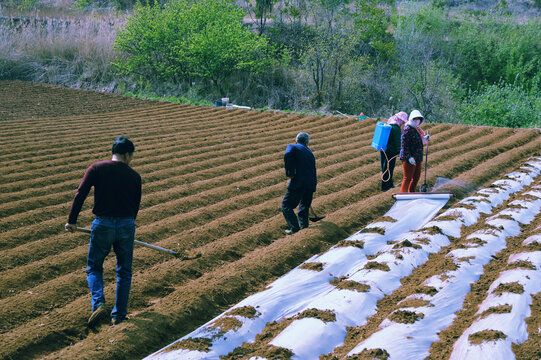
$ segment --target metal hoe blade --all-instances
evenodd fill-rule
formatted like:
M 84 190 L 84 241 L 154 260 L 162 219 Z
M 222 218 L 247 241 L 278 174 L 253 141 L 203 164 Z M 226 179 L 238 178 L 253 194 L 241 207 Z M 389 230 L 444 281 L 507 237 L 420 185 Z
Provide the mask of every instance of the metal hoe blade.
M 317 215 L 314 211 L 312 207 L 310 205 L 310 210 L 314 216 L 313 217 L 309 217 L 309 220 L 313 222 L 316 222 L 323 219 L 324 218 L 326 217 L 324 216 L 317 216 Z

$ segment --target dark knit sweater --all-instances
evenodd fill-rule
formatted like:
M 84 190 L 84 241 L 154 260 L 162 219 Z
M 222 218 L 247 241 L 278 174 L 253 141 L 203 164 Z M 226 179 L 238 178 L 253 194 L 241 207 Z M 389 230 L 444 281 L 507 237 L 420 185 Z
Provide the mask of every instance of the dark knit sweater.
M 70 211 L 68 219 L 68 223 L 75 224 L 84 202 L 92 186 L 94 186 L 94 203 L 93 212 L 96 216 L 109 217 L 131 217 L 135 219 L 139 210 L 141 195 L 142 182 L 139 174 L 128 165 L 120 161 L 108 160 L 94 163 L 87 169 L 75 195 Z

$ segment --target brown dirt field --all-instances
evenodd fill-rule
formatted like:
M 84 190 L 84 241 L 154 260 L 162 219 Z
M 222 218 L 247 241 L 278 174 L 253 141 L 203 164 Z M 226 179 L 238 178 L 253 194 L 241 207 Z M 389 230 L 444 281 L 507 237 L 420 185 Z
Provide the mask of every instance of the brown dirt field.
M 139 359 L 184 336 L 314 255 L 324 251 L 382 216 L 394 202 L 389 193 L 380 193 L 379 155 L 370 145 L 377 120 L 267 112 L 195 106 L 132 99 L 119 96 L 23 82 L 0 81 L 0 221 L 0 359 Z M 86 325 L 90 310 L 90 298 L 84 274 L 89 235 L 65 233 L 63 228 L 76 189 L 85 169 L 93 162 L 110 158 L 110 143 L 121 133 L 134 140 L 136 151 L 132 166 L 143 177 L 143 199 L 137 222 L 137 239 L 174 250 L 194 259 L 183 261 L 145 247 L 136 247 L 128 320 L 115 328 L 104 323 L 91 330 Z M 536 129 L 513 129 L 436 124 L 424 124 L 431 134 L 427 183 L 433 184 L 438 176 L 471 184 L 473 190 L 484 187 L 524 164 L 528 158 L 541 152 L 541 132 Z M 284 237 L 285 223 L 279 207 L 287 185 L 283 169 L 283 151 L 299 131 L 308 131 L 318 168 L 318 188 L 313 201 L 314 210 L 326 218 L 293 236 Z M 440 333 L 440 340 L 431 347 L 431 358 L 448 359 L 454 341 L 469 325 L 489 285 L 506 266 L 507 257 L 522 247 L 521 241 L 539 229 L 539 216 L 522 230 L 524 235 L 511 239 L 507 248 L 485 267 L 485 274 L 475 283 L 453 325 Z M 403 287 L 378 302 L 378 311 L 364 327 L 351 329 L 344 346 L 325 358 L 341 358 L 362 339 L 374 332 L 383 319 L 404 306 L 397 303 L 416 290 L 425 279 L 447 266 L 444 255 L 463 241 L 464 235 L 402 281 Z M 533 298 L 532 317 L 527 320 L 531 337 L 514 349 L 519 359 L 533 359 L 541 346 L 539 311 L 541 300 L 539 294 Z M 242 350 L 282 359 L 292 356 L 286 349 L 272 348 L 266 339 Z M 114 254 L 105 261 L 105 291 L 109 307 L 114 298 Z M 78 225 L 89 228 L 92 218 L 92 193 L 81 211 Z M 447 209 L 469 193 L 457 187 Z M 275 333 L 287 325 L 278 322 L 265 331 Z M 403 172 L 398 164 L 393 177 L 398 184 Z

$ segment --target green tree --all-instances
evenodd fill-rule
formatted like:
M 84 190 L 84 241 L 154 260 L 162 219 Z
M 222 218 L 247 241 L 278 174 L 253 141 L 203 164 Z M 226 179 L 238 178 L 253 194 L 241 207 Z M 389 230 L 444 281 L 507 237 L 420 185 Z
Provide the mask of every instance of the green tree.
M 369 58 L 389 58 L 394 53 L 394 46 L 392 36 L 385 31 L 389 25 L 383 10 L 378 8 L 376 2 L 357 0 L 353 1 L 345 0 L 318 0 L 313 3 L 311 18 L 313 23 L 307 28 L 310 35 L 303 49 L 301 57 L 302 71 L 309 74 L 314 88 L 313 105 L 317 107 L 328 105 L 335 109 L 343 109 L 344 93 L 351 92 L 352 88 L 346 89 L 346 79 L 351 69 L 352 63 L 356 66 L 370 66 Z
M 442 36 L 451 26 L 446 20 L 446 13 L 437 8 L 426 7 L 414 14 L 407 14 L 399 18 L 395 34 L 397 53 L 395 61 L 398 71 L 391 77 L 393 84 L 393 97 L 398 108 L 407 109 L 419 109 L 428 120 L 438 122 L 454 118 L 455 103 L 459 85 L 455 75 L 450 72 L 448 60 L 441 55 L 442 49 Z
M 212 82 L 219 94 L 224 94 L 224 85 L 227 78 L 236 72 L 243 71 L 257 73 L 269 67 L 272 61 L 271 48 L 266 37 L 253 34 L 242 23 L 245 14 L 242 9 L 224 0 L 204 0 L 195 2 L 188 0 L 178 0 L 165 6 L 139 6 L 124 29 L 120 31 L 114 47 L 125 55 L 114 64 L 124 74 L 137 74 L 145 78 L 155 78 L 170 81 L 185 81 L 189 82 L 199 79 L 208 80 Z
M 255 0 L 255 7 L 252 3 L 252 1 L 248 0 L 247 3 L 247 7 L 249 11 L 251 17 L 257 26 L 259 35 L 264 34 L 266 27 L 267 21 L 272 15 L 274 6 L 277 0 Z

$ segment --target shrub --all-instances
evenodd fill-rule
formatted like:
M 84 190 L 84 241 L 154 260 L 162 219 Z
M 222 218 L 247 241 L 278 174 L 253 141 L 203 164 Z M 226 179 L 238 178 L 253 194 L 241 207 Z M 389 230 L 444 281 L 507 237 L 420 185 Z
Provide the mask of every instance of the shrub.
M 456 68 L 462 80 L 468 85 L 475 88 L 478 84 L 486 82 L 490 84 L 498 83 L 502 79 L 508 83 L 514 83 L 518 74 L 520 82 L 528 88 L 540 87 L 538 74 L 541 68 L 541 34 L 539 30 L 541 23 L 538 19 L 519 24 L 509 18 L 496 18 L 486 17 L 481 21 L 463 21 L 461 26 L 451 35 L 450 46 L 446 55 L 456 59 Z
M 478 125 L 482 125 L 517 128 L 539 127 L 541 124 L 541 93 L 538 91 L 527 92 L 519 86 L 501 82 L 497 84 L 487 85 L 480 89 L 470 91 L 462 105 L 460 111 L 460 115 L 463 122 Z
M 115 64 L 120 73 L 128 75 L 137 74 L 145 78 L 165 80 L 174 80 L 191 82 L 199 80 L 212 82 L 219 94 L 223 94 L 226 81 L 232 74 L 243 71 L 256 73 L 269 67 L 271 63 L 271 49 L 265 36 L 258 36 L 242 25 L 242 21 L 245 14 L 242 9 L 223 0 L 204 0 L 196 2 L 188 0 L 178 0 L 166 6 L 139 6 L 124 29 L 120 31 L 115 43 L 115 48 L 125 54 L 125 58 L 117 60 Z

